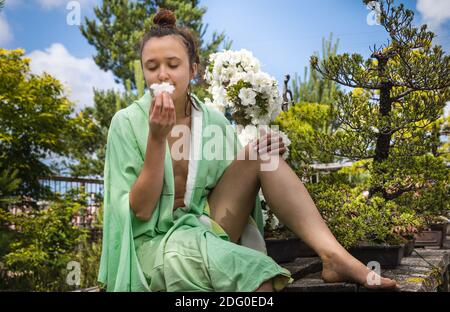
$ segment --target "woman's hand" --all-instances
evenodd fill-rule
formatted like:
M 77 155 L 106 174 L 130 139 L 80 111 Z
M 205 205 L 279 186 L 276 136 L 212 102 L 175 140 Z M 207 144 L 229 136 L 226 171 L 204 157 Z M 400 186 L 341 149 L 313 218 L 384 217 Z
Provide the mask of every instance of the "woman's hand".
M 285 145 L 281 136 L 273 132 L 266 133 L 264 129 L 261 129 L 260 133 L 260 137 L 254 144 L 257 151 L 260 156 L 265 154 L 272 155 L 283 155 L 287 149 Z
M 150 134 L 153 139 L 162 142 L 166 140 L 167 136 L 171 131 L 173 127 L 176 123 L 176 116 L 175 107 L 173 101 L 167 92 L 162 92 L 164 93 L 159 94 L 154 98 L 150 113 L 149 119 L 150 129 Z

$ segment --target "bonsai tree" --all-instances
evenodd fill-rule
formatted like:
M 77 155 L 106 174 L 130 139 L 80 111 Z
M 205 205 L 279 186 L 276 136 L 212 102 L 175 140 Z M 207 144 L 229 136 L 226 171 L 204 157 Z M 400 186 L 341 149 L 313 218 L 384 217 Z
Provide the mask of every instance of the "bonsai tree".
M 433 155 L 436 145 L 436 137 L 431 126 L 443 115 L 443 110 L 450 94 L 450 57 L 446 55 L 441 47 L 432 43 L 435 34 L 427 30 L 426 24 L 418 28 L 413 26 L 413 12 L 404 8 L 402 4 L 394 7 L 394 0 L 377 0 L 380 6 L 380 23 L 390 37 L 388 43 L 379 47 L 373 46 L 371 57 L 366 60 L 359 54 L 332 55 L 320 62 L 315 55 L 311 59 L 311 65 L 325 78 L 354 89 L 350 92 L 338 91 L 332 110 L 338 124 L 337 130 L 330 133 L 318 133 L 316 137 L 320 146 L 334 155 L 352 160 L 370 160 L 368 167 L 370 174 L 368 187 L 369 197 L 379 196 L 386 201 L 398 200 L 424 191 L 448 194 L 449 186 L 448 180 L 449 170 L 445 165 L 441 157 Z M 448 195 L 441 207 L 448 207 Z
M 394 201 L 387 201 L 377 193 L 367 200 L 367 193 L 363 192 L 364 188 L 364 184 L 356 186 L 348 181 L 348 175 L 341 172 L 335 172 L 322 177 L 319 183 L 308 184 L 307 187 L 322 216 L 332 232 L 340 243 L 347 248 L 353 247 L 359 244 L 385 244 L 394 245 L 405 242 L 405 238 L 411 238 L 411 235 L 423 227 L 423 218 L 414 211 L 400 206 Z

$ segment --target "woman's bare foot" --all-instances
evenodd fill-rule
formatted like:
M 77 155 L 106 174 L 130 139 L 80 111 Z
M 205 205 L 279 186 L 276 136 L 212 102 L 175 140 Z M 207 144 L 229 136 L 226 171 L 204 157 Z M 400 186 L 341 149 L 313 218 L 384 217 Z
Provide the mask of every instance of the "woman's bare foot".
M 398 287 L 397 282 L 388 278 L 383 278 L 368 268 L 362 263 L 344 250 L 341 254 L 335 254 L 331 256 L 326 256 L 322 257 L 323 265 L 322 278 L 326 283 L 347 282 L 355 282 L 369 289 L 393 289 Z

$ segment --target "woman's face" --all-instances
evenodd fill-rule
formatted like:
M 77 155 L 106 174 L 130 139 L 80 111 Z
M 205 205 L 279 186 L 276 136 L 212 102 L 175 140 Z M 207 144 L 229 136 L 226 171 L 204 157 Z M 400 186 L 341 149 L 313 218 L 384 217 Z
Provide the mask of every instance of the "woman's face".
M 189 81 L 195 76 L 197 68 L 197 64 L 193 64 L 192 69 L 189 63 L 187 48 L 179 37 L 175 35 L 169 35 L 162 37 L 154 37 L 147 41 L 142 51 L 142 61 L 145 81 L 148 87 L 155 83 L 168 82 L 174 86 L 175 90 L 172 96 L 174 103 L 184 100 L 188 91 Z

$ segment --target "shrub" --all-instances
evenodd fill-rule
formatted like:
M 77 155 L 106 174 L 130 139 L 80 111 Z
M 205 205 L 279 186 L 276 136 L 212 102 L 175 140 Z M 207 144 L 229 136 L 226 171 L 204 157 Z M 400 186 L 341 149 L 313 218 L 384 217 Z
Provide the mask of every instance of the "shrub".
M 81 243 L 86 240 L 87 236 L 86 230 L 80 228 L 71 223 L 75 214 L 87 206 L 83 196 L 76 196 L 73 192 L 69 192 L 62 197 L 56 197 L 54 201 L 39 209 L 34 209 L 13 214 L 6 211 L 2 211 L 0 219 L 10 225 L 16 237 L 15 241 L 10 242 L 9 251 L 2 260 L 8 278 L 2 281 L 1 289 L 15 290 L 56 291 L 62 291 L 71 289 L 66 283 L 67 265 L 71 260 L 76 260 L 74 254 L 79 248 Z
M 413 211 L 402 211 L 401 207 L 393 201 L 387 201 L 380 196 L 374 196 L 369 199 L 363 192 L 364 187 L 352 187 L 342 181 L 339 182 L 339 175 L 333 174 L 325 177 L 318 184 L 308 184 L 307 187 L 315 203 L 321 214 L 331 231 L 342 245 L 347 248 L 363 243 L 380 244 L 397 244 L 401 242 L 400 235 L 400 229 L 405 230 L 420 227 L 424 220 Z M 330 183 L 330 181 L 337 181 L 337 183 Z

